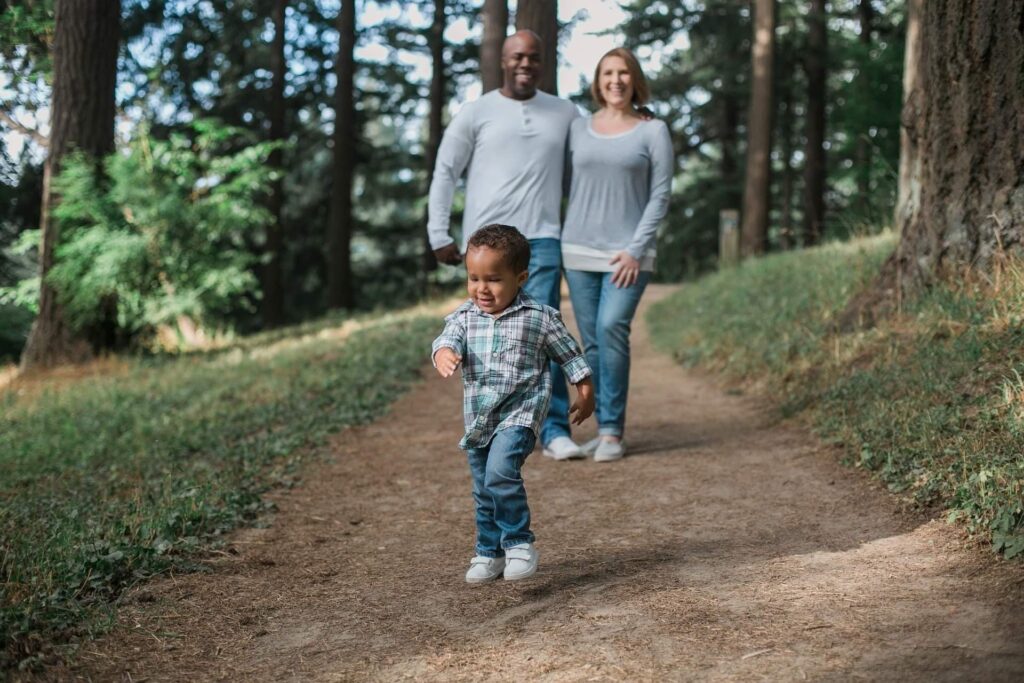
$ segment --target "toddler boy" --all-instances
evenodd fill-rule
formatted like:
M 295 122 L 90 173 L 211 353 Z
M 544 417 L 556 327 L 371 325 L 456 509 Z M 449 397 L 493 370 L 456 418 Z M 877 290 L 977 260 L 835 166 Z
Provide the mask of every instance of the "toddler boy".
M 477 549 L 465 578 L 468 583 L 485 583 L 503 575 L 506 580 L 524 579 L 536 573 L 538 557 L 530 527 L 530 515 L 521 470 L 522 464 L 534 448 L 536 437 L 550 401 L 552 385 L 548 359 L 561 364 L 567 379 L 577 387 L 578 397 L 569 410 L 574 424 L 580 424 L 595 410 L 591 372 L 581 348 L 567 330 L 557 310 L 541 304 L 520 289 L 528 277 L 530 245 L 515 227 L 491 224 L 475 232 L 468 241 L 465 258 L 469 299 L 445 319 L 445 329 L 432 345 L 433 363 L 442 377 L 450 377 L 461 363 L 463 376 L 465 433 L 459 445 L 468 452 L 476 511 Z

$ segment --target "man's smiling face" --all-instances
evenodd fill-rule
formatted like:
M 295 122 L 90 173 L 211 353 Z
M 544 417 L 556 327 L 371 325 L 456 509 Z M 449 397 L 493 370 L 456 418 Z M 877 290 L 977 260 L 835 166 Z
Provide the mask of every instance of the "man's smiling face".
M 536 37 L 530 33 L 521 32 L 509 37 L 504 44 L 502 55 L 502 64 L 504 77 L 503 94 L 512 98 L 522 100 L 528 99 L 535 96 L 542 65 L 542 57 L 540 44 Z

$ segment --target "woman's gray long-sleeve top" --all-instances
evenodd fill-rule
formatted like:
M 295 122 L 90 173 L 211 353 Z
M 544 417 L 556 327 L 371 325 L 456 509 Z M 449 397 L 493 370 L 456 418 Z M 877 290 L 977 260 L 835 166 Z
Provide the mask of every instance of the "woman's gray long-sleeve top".
M 659 120 L 641 121 L 633 128 L 621 134 L 605 135 L 594 132 L 589 118 L 577 118 L 571 125 L 569 139 L 569 164 L 571 179 L 568 209 L 562 234 L 563 265 L 566 269 L 611 272 L 616 268 L 607 262 L 617 253 L 625 251 L 641 262 L 642 270 L 653 270 L 657 227 L 667 212 L 674 166 L 674 154 L 667 124 Z

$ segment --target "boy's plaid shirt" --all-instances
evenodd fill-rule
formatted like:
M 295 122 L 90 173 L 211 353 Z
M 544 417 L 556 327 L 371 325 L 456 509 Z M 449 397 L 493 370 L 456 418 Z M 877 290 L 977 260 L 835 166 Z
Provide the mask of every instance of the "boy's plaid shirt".
M 445 318 L 445 330 L 432 344 L 432 358 L 442 346 L 451 348 L 462 357 L 465 433 L 459 445 L 464 449 L 485 447 L 498 429 L 514 426 L 528 427 L 539 435 L 540 423 L 547 411 L 550 400 L 552 383 L 549 368 L 549 359 L 561 364 L 568 382 L 576 384 L 592 374 L 580 347 L 568 331 L 556 309 L 541 304 L 521 290 L 513 303 L 496 317 L 481 311 L 471 299 Z

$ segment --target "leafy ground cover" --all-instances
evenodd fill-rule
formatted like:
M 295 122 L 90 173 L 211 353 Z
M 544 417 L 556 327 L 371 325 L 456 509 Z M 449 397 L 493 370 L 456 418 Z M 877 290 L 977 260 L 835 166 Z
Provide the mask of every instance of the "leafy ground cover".
M 28 667 L 67 647 L 82 636 L 101 631 L 110 623 L 113 606 L 127 587 L 161 572 L 194 569 L 223 533 L 266 512 L 261 494 L 274 485 L 290 485 L 300 459 L 310 456 L 329 434 L 379 415 L 417 376 L 437 327 L 437 317 L 409 314 L 373 317 L 336 326 L 306 326 L 237 344 L 233 349 L 178 358 L 128 361 L 116 372 L 42 390 L 0 393 L 0 667 Z
M 763 395 L 775 397 L 784 414 L 806 414 L 823 439 L 843 446 L 849 463 L 875 472 L 889 488 L 925 507 L 947 507 L 949 520 L 962 522 L 971 533 L 990 539 L 995 550 L 1009 558 L 1024 554 L 1024 281 L 1024 266 L 1009 260 L 991 280 L 976 276 L 929 291 L 871 330 L 839 334 L 831 324 L 848 300 L 871 280 L 896 243 L 892 235 L 884 235 L 805 251 L 770 256 L 705 278 L 651 308 L 648 319 L 657 346 L 674 354 L 683 364 L 697 364 L 726 374 L 732 379 L 757 384 Z

